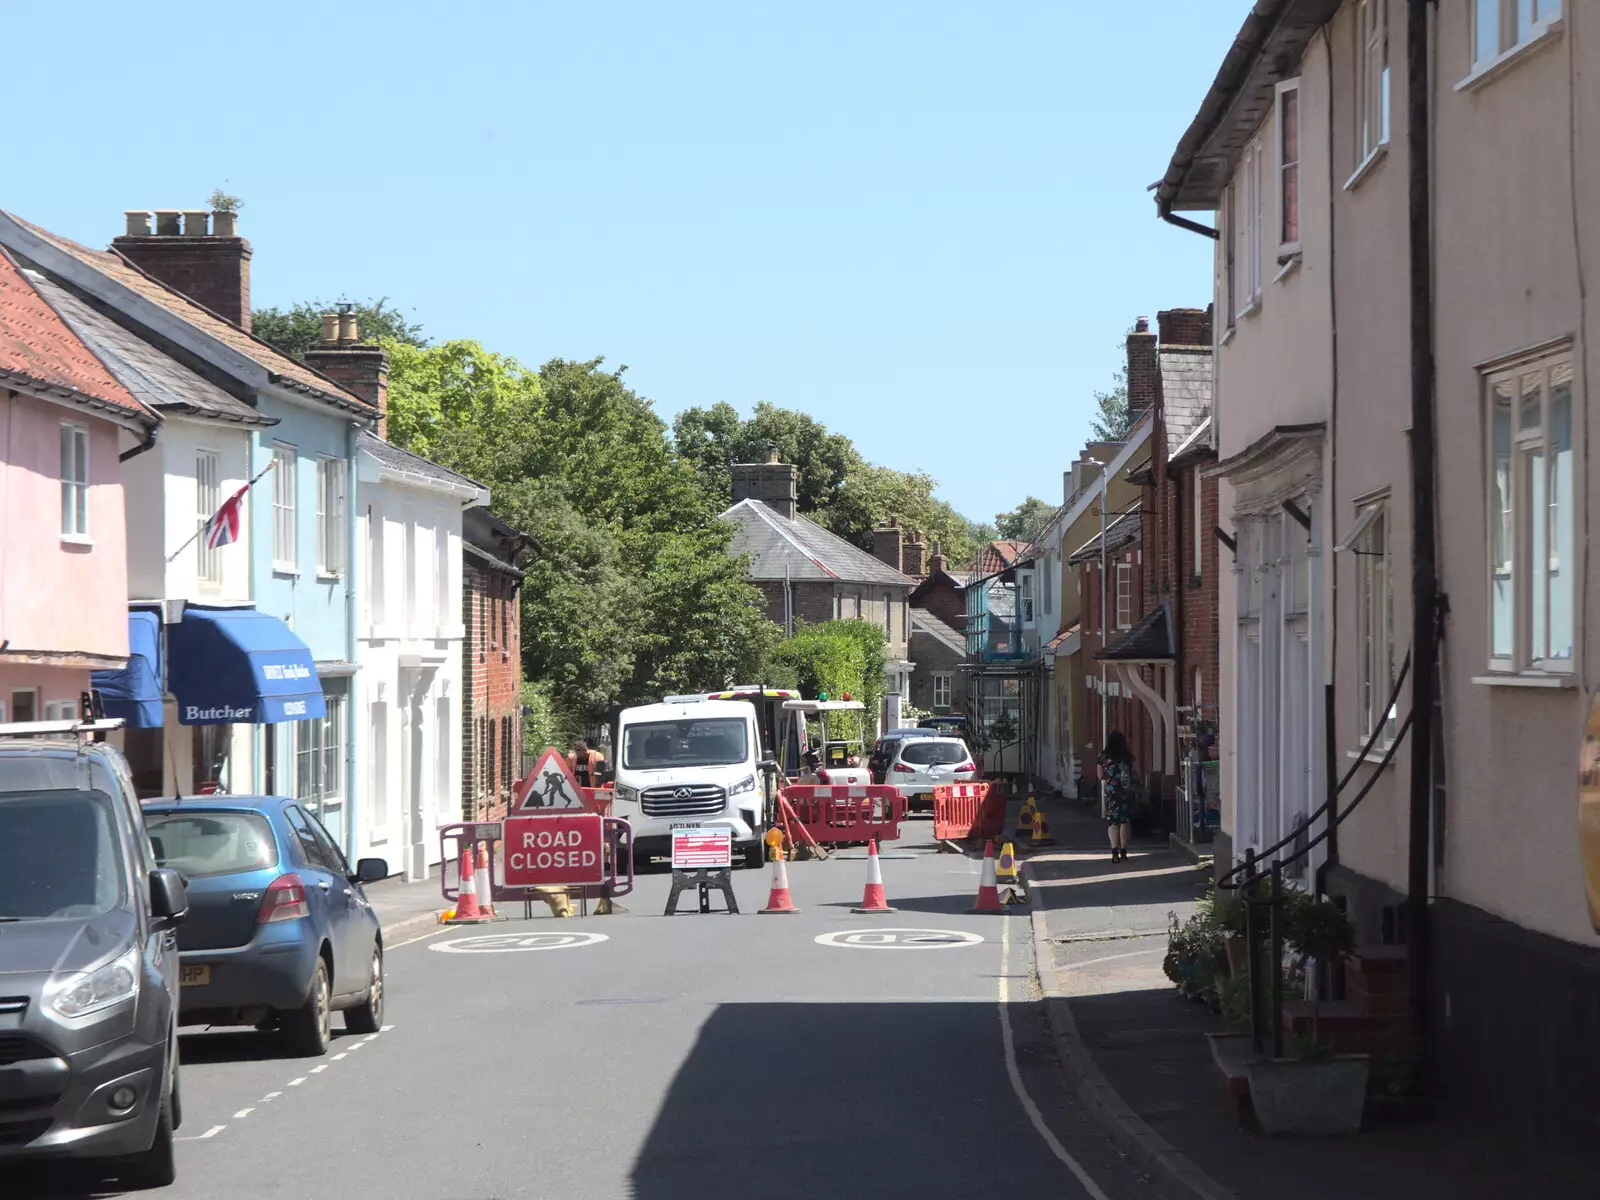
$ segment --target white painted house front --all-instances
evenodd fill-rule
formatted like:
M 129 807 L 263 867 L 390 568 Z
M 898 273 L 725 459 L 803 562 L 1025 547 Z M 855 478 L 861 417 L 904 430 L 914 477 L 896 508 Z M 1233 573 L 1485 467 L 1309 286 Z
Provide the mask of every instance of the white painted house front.
M 359 439 L 357 462 L 359 521 L 366 558 L 356 645 L 365 701 L 363 738 L 366 754 L 364 808 L 355 855 L 382 857 L 412 880 L 427 878 L 429 864 L 439 861 L 438 827 L 461 820 L 462 770 L 462 517 L 465 509 L 489 503 L 488 488 L 364 432 Z

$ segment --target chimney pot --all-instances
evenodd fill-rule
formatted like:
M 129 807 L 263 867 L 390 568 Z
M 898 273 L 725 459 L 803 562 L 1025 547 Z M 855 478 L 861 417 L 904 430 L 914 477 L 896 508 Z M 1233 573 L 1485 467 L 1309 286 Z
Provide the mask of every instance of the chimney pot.
M 353 345 L 359 341 L 359 335 L 357 317 L 355 313 L 347 309 L 338 314 L 338 340 L 341 345 Z
M 212 235 L 216 237 L 237 237 L 237 213 L 233 211 L 217 210 L 212 212 Z
M 1144 333 L 1149 331 L 1149 325 L 1148 318 L 1144 316 L 1139 316 L 1136 321 L 1135 330 L 1137 332 Z
M 253 252 L 245 239 L 226 235 L 229 231 L 219 215 L 202 210 L 155 209 L 155 235 L 151 236 L 142 211 L 126 210 L 128 232 L 113 239 L 112 246 L 146 274 L 248 332 L 252 328 L 248 265 Z M 213 215 L 219 216 L 212 235 L 207 237 L 206 221 Z
M 156 236 L 180 236 L 180 210 L 155 210 L 156 226 Z
M 786 519 L 794 519 L 797 512 L 797 486 L 798 470 L 795 465 L 770 461 L 761 463 L 736 463 L 731 466 L 732 486 L 732 504 L 738 504 L 748 499 L 758 500 Z M 768 456 L 775 458 L 776 451 L 773 447 Z
M 151 233 L 151 213 L 147 210 L 125 210 L 126 226 L 126 236 L 135 237 L 148 237 Z
M 209 235 L 208 223 L 210 213 L 206 210 L 185 210 L 182 215 L 184 237 L 204 237 Z
M 322 326 L 321 339 L 321 345 L 330 346 L 336 345 L 339 339 L 339 319 L 338 314 L 331 312 L 324 312 L 320 317 Z
M 774 443 L 767 446 L 767 464 L 779 464 L 779 453 L 777 445 Z

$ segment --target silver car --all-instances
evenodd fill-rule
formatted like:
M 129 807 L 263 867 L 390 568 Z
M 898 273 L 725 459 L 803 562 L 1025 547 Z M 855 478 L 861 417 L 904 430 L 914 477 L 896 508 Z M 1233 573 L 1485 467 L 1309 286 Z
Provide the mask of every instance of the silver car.
M 976 763 L 964 741 L 954 737 L 907 737 L 899 741 L 890 765 L 885 773 L 885 783 L 896 788 L 906 797 L 908 811 L 932 808 L 934 787 L 975 780 L 977 776 Z

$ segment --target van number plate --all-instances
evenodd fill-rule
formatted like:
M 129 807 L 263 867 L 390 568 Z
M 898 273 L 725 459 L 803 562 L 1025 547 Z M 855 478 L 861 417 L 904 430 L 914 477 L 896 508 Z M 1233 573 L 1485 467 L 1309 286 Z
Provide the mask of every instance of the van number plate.
M 180 982 L 181 986 L 202 986 L 209 985 L 211 969 L 209 965 L 181 967 Z
M 669 830 L 684 829 L 693 829 L 702 827 L 698 822 L 673 822 L 669 824 Z

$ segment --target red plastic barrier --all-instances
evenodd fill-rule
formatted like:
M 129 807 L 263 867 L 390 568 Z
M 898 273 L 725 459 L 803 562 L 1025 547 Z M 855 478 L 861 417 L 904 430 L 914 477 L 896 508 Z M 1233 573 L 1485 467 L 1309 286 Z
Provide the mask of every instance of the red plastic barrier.
M 906 801 L 897 788 L 881 785 L 790 785 L 782 790 L 798 821 L 816 842 L 824 844 L 864 843 L 874 838 L 880 841 L 897 840 L 900 835 L 899 826 L 905 815 Z
M 1008 792 L 1004 789 L 990 785 L 980 808 L 979 819 L 972 829 L 971 836 L 977 840 L 998 839 L 1003 835 Z
M 979 835 L 986 814 L 985 806 L 992 789 L 988 782 L 943 785 L 933 789 L 934 837 L 940 840 L 960 840 Z

